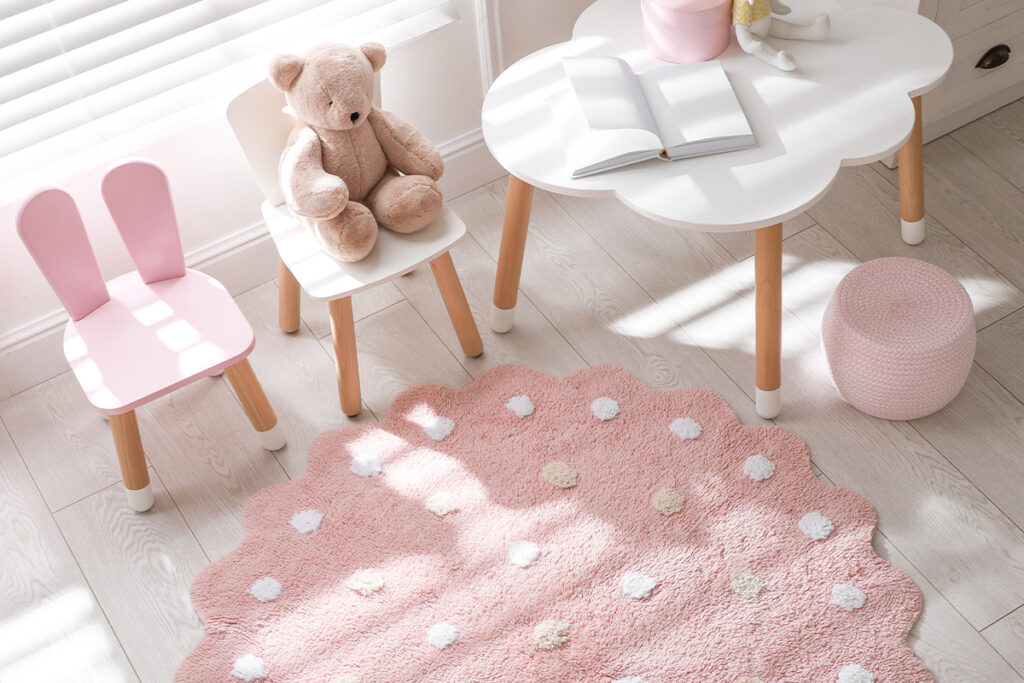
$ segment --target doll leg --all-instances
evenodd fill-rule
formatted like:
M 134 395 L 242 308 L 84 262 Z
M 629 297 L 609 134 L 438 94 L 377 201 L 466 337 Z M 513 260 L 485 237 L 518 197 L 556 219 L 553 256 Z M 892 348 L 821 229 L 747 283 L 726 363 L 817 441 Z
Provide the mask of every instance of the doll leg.
M 417 231 L 429 225 L 441 212 L 443 201 L 442 193 L 436 182 L 427 176 L 417 175 L 402 176 L 389 169 L 385 176 L 367 198 L 366 202 L 378 222 L 385 227 L 399 233 L 409 233 Z
M 770 65 L 781 70 L 788 71 L 793 71 L 797 67 L 788 52 L 777 50 L 768 44 L 748 26 L 737 24 L 735 28 L 738 42 L 741 48 L 746 52 L 759 58 Z
M 769 34 L 777 38 L 816 41 L 822 40 L 827 37 L 830 30 L 830 20 L 828 14 L 819 14 L 811 25 L 797 25 L 778 19 L 773 20 L 769 29 Z
M 326 253 L 337 260 L 344 262 L 353 262 L 361 260 L 373 249 L 378 233 L 377 222 L 368 207 L 350 200 L 344 211 L 334 218 L 312 222 L 314 231 Z

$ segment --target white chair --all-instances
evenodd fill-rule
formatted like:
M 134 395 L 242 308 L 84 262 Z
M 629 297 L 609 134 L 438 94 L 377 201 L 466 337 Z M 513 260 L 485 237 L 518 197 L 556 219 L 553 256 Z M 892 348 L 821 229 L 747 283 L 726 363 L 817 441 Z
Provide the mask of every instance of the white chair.
M 227 109 L 228 120 L 240 143 L 265 197 L 262 213 L 280 257 L 279 286 L 279 324 L 285 332 L 295 332 L 299 328 L 300 287 L 316 300 L 328 301 L 337 367 L 342 412 L 350 416 L 360 413 L 361 401 L 351 296 L 399 277 L 429 262 L 462 348 L 469 358 L 482 354 L 482 342 L 449 252 L 450 248 L 467 233 L 464 223 L 446 206 L 436 221 L 419 232 L 401 235 L 382 228 L 374 248 L 366 258 L 356 263 L 338 262 L 323 252 L 311 231 L 292 214 L 285 204 L 279 181 L 278 167 L 280 157 L 294 124 L 294 118 L 284 111 L 286 99 L 268 80 L 264 80 L 234 98 Z

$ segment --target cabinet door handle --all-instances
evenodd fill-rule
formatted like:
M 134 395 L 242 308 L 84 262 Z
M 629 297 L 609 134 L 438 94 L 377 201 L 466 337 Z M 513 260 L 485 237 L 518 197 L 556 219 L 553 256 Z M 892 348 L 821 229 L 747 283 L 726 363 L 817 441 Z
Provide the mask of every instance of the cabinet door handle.
M 995 69 L 1005 64 L 1009 59 L 1011 52 L 1011 48 L 1007 45 L 1001 44 L 992 48 L 985 53 L 976 65 L 976 68 L 983 69 Z

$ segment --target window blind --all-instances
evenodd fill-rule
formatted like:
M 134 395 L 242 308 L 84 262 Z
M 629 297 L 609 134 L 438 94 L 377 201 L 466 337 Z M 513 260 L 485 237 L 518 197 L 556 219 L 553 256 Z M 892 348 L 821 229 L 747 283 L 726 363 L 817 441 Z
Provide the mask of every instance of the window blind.
M 373 38 L 391 47 L 459 18 L 452 0 L 4 0 L 0 5 L 0 182 L 66 154 L 72 154 L 202 102 L 218 99 L 218 107 L 261 75 L 270 56 L 282 50 L 298 51 L 323 40 L 358 43 Z

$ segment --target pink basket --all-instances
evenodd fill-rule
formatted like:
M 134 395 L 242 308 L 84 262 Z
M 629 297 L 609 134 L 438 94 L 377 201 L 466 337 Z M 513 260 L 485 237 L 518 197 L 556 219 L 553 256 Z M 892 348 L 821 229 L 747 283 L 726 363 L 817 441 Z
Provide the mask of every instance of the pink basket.
M 641 0 L 643 19 L 644 41 L 648 50 L 659 59 L 677 63 L 690 63 L 713 59 L 727 48 L 730 38 L 732 0 Z
M 973 307 L 969 295 L 959 282 L 940 268 L 916 259 L 893 257 L 873 260 L 855 268 L 841 281 L 825 312 L 822 333 L 823 346 L 833 381 L 843 399 L 864 413 L 889 420 L 911 420 L 934 413 L 949 403 L 964 385 L 973 361 L 976 344 Z

